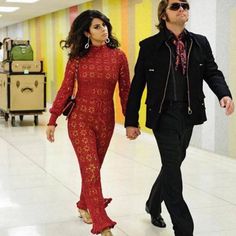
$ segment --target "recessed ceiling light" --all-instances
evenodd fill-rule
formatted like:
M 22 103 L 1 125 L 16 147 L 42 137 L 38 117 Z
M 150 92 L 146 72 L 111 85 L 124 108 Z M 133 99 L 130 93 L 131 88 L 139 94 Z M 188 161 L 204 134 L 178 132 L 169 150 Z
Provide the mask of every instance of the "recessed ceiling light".
M 6 0 L 6 2 L 10 2 L 19 3 L 34 3 L 40 0 Z
M 4 7 L 0 6 L 0 12 L 13 12 L 19 9 L 19 7 Z

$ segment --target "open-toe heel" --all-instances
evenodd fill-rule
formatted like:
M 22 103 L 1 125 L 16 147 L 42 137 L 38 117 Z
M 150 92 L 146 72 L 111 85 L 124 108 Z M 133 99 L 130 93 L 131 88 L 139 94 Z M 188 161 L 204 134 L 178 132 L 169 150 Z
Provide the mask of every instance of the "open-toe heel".
M 109 228 L 106 229 L 101 232 L 101 236 L 114 236 Z
M 87 224 L 92 224 L 92 220 L 90 215 L 88 211 L 83 209 L 79 209 L 78 207 L 79 217 L 82 218 L 83 222 Z

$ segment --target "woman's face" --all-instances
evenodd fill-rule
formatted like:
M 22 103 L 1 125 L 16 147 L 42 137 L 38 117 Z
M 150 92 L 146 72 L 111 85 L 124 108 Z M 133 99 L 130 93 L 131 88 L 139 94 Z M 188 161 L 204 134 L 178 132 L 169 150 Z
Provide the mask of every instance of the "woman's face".
M 91 23 L 90 27 L 89 28 L 89 32 L 86 32 L 85 35 L 90 38 L 92 44 L 96 46 L 98 46 L 104 44 L 106 39 L 108 38 L 108 29 L 106 25 L 102 20 L 98 18 L 94 18 Z

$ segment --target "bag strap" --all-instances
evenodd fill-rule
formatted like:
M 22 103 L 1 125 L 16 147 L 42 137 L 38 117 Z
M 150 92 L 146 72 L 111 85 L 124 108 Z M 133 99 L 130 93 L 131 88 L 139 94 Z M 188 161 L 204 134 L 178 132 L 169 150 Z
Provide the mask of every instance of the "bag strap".
M 73 100 L 75 98 L 78 90 L 78 68 L 79 64 L 78 60 L 76 60 L 75 71 L 74 81 L 74 85 L 73 90 L 71 98 L 72 97 Z

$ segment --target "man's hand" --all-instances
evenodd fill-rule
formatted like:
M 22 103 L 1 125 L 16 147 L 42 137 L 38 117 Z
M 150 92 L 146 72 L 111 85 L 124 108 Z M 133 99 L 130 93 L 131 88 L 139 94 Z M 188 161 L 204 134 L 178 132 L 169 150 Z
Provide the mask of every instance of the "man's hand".
M 141 133 L 139 128 L 135 127 L 134 127 L 128 126 L 130 127 L 126 127 L 126 135 L 128 139 L 133 140 L 137 138 Z
M 51 125 L 50 125 L 48 126 L 47 127 L 46 132 L 47 138 L 49 142 L 54 142 L 55 138 L 54 140 L 55 126 Z
M 232 99 L 230 97 L 227 96 L 223 97 L 220 101 L 220 106 L 223 108 L 225 108 L 225 114 L 227 115 L 231 115 L 234 111 L 234 103 Z

